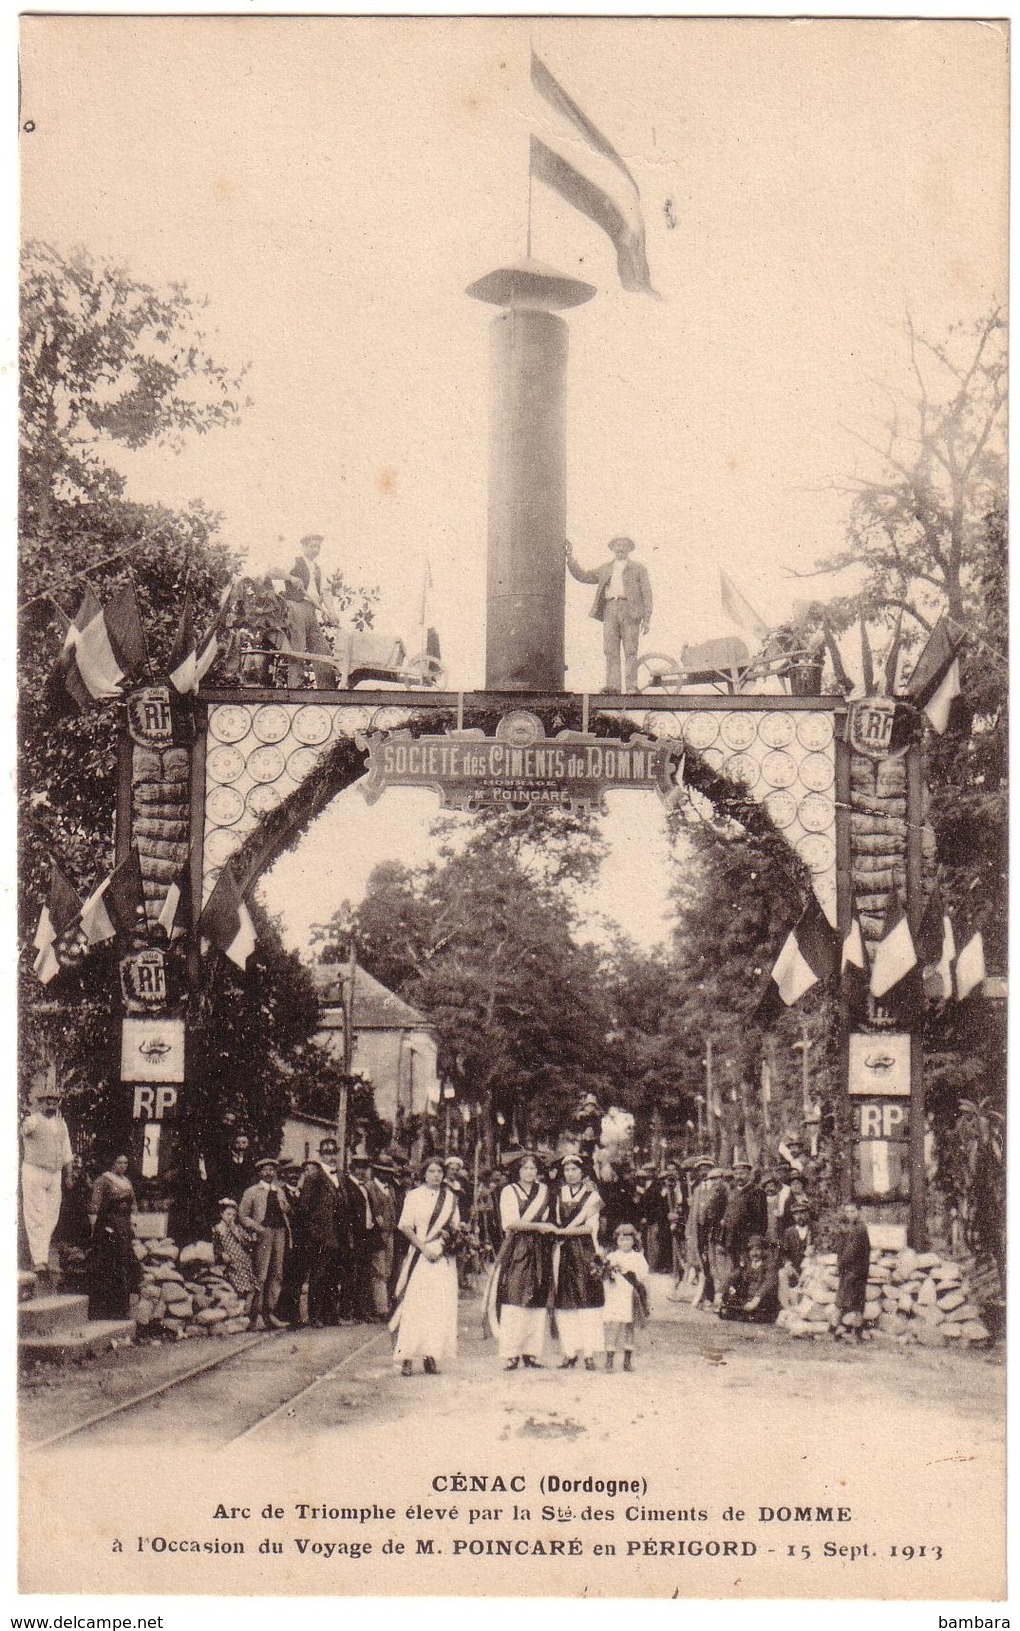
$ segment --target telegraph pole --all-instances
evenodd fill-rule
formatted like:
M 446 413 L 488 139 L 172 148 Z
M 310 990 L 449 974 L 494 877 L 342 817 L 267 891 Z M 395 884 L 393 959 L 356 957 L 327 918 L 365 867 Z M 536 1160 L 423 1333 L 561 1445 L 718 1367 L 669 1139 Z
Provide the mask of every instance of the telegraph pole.
M 920 1015 L 914 1017 L 910 1037 L 909 1156 L 910 1200 L 909 1239 L 914 1250 L 927 1250 L 926 1172 L 925 1157 L 926 1116 L 922 1042 L 920 1030 L 922 1020 Z M 906 756 L 906 867 L 907 913 L 911 934 L 916 941 L 923 912 L 923 868 L 922 831 L 924 819 L 924 750 L 922 740 L 911 743 Z

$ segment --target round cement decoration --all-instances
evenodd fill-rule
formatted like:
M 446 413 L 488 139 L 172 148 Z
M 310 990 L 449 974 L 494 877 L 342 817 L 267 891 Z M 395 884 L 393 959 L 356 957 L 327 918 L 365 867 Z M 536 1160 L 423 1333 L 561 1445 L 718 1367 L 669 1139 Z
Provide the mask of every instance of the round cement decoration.
M 784 789 L 793 785 L 797 778 L 797 766 L 795 760 L 786 751 L 774 750 L 767 754 L 762 763 L 762 774 L 766 783 L 773 788 Z
M 283 773 L 285 765 L 285 754 L 278 745 L 264 745 L 253 752 L 248 758 L 247 767 L 253 782 L 266 783 L 274 781 Z
M 768 794 L 764 801 L 766 810 L 775 827 L 780 830 L 785 830 L 796 820 L 798 812 L 797 802 L 792 794 L 784 790 L 776 790 Z
M 234 786 L 214 786 L 207 795 L 206 806 L 207 814 L 211 825 L 219 827 L 228 827 L 237 822 L 244 810 L 244 799 Z
M 687 745 L 695 751 L 702 752 L 714 743 L 719 733 L 719 721 L 712 713 L 696 713 L 689 716 L 684 723 L 684 739 Z
M 224 743 L 232 743 L 242 740 L 248 733 L 251 726 L 251 716 L 248 709 L 234 705 L 221 705 L 211 709 L 209 715 L 209 732 L 218 741 Z
M 780 749 L 788 746 L 796 734 L 795 721 L 787 714 L 775 712 L 767 714 L 759 721 L 758 733 L 763 743 L 769 748 Z
M 279 705 L 268 704 L 259 708 L 254 716 L 253 725 L 254 733 L 263 744 L 272 744 L 279 742 L 287 735 L 291 725 L 291 718 L 288 710 Z
M 826 747 L 833 741 L 834 729 L 833 721 L 830 715 L 823 713 L 808 713 L 801 716 L 797 724 L 797 734 L 802 745 L 810 750 L 817 751 Z
M 800 763 L 800 778 L 804 786 L 814 792 L 824 792 L 832 787 L 835 779 L 834 765 L 829 755 L 821 752 L 814 752 L 806 756 Z
M 331 733 L 332 723 L 330 715 L 326 709 L 315 705 L 308 705 L 299 709 L 293 719 L 292 727 L 293 735 L 299 743 L 310 746 L 315 746 L 327 741 Z
M 830 833 L 834 820 L 834 806 L 832 800 L 818 793 L 811 792 L 804 796 L 800 802 L 798 813 L 800 821 L 805 830 L 810 833 Z
M 723 716 L 721 728 L 722 741 L 732 749 L 739 752 L 746 750 L 753 742 L 757 733 L 756 720 L 752 714 L 737 712 Z
M 207 758 L 207 779 L 217 783 L 229 783 L 235 781 L 243 772 L 245 764 L 244 754 L 236 747 L 228 744 L 213 748 Z

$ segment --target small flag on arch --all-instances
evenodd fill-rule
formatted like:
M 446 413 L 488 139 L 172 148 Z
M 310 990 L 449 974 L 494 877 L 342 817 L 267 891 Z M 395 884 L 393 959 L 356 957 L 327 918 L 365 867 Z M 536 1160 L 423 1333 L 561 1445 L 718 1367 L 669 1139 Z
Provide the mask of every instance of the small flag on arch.
M 71 938 L 71 932 L 77 927 L 82 904 L 77 893 L 55 861 L 51 865 L 51 877 L 49 897 L 41 912 L 33 942 L 37 954 L 33 966 L 34 972 L 41 983 L 47 984 L 65 967 L 72 966 L 80 960 L 80 951 Z
M 983 946 L 983 938 L 980 931 L 975 931 L 967 940 L 957 955 L 955 965 L 956 1000 L 963 1001 L 983 982 L 986 973 Z
M 758 1021 L 767 1023 L 779 1010 L 779 1005 L 792 1006 L 816 983 L 829 981 L 835 974 L 838 964 L 837 939 L 817 901 L 812 900 L 784 942 L 771 973 L 757 1011 Z
M 917 954 L 906 915 L 899 900 L 897 891 L 894 887 L 889 896 L 882 937 L 875 950 L 872 964 L 870 984 L 871 995 L 877 999 L 884 999 L 918 964 Z
M 198 927 L 203 938 L 222 951 L 239 968 L 243 970 L 256 945 L 254 924 L 246 906 L 229 860 L 224 866 L 201 915 Z
M 181 695 L 194 694 L 218 655 L 219 643 L 217 631 L 218 618 L 199 641 L 195 636 L 194 605 L 190 590 L 185 595 L 184 603 L 168 665 L 170 682 Z
M 91 700 L 107 700 L 122 696 L 125 683 L 140 677 L 147 668 L 146 643 L 133 584 L 128 584 L 116 593 L 106 607 L 96 610 L 98 603 L 90 590 L 66 635 L 60 662 L 66 664 L 64 683 L 69 694 L 83 708 Z M 88 620 L 82 624 L 78 621 L 89 613 Z
M 844 1002 L 850 1015 L 855 1017 L 865 1009 L 868 986 L 867 958 L 859 918 L 855 907 L 842 945 L 840 964 L 841 988 Z
M 961 694 L 959 655 L 964 641 L 951 639 L 946 618 L 940 617 L 918 659 L 907 684 L 906 695 L 929 719 L 936 732 L 941 735 L 947 729 L 953 700 Z
M 171 882 L 157 920 L 171 941 L 187 931 L 190 912 L 191 893 L 190 888 L 190 862 L 184 866 L 176 879 Z
M 735 585 L 726 572 L 720 569 L 720 591 L 722 608 L 728 617 L 741 628 L 763 639 L 770 633 L 769 626 Z
M 140 909 L 145 910 L 139 851 L 133 845 L 128 855 L 95 890 L 81 909 L 81 925 L 90 948 L 114 938 L 117 933 L 130 934 L 138 928 Z
M 616 249 L 618 272 L 624 290 L 653 294 L 645 244 L 645 231 L 637 183 L 619 153 L 557 81 L 534 51 L 531 60 L 531 82 L 544 104 L 530 140 L 530 171 L 606 232 Z

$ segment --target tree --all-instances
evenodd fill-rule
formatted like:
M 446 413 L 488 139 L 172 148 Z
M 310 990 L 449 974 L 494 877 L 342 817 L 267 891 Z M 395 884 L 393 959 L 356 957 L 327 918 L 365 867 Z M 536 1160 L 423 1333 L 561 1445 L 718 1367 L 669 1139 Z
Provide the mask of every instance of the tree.
M 198 321 L 205 306 L 177 284 L 162 292 L 133 279 L 123 267 L 98 264 L 80 248 L 66 256 L 48 244 L 29 240 L 21 254 L 20 435 L 21 537 L 43 537 L 50 531 L 54 503 L 77 505 L 122 496 L 125 478 L 110 464 L 105 445 L 110 441 L 135 449 L 153 442 L 177 448 L 187 434 L 239 422 L 243 374 L 214 360 Z
M 845 546 L 816 566 L 813 576 L 852 572 L 856 581 L 849 594 L 828 607 L 836 626 L 846 626 L 863 611 L 870 616 L 906 615 L 908 638 L 917 639 L 912 631 L 928 629 L 943 610 L 956 626 L 980 615 L 981 564 L 987 549 L 985 517 L 1002 500 L 1005 488 L 1005 431 L 1007 360 L 1006 320 L 998 305 L 978 323 L 956 325 L 941 342 L 920 336 L 908 319 L 906 334 L 914 384 L 910 398 L 893 397 L 888 418 L 875 435 L 866 431 L 857 437 L 871 460 L 871 470 L 846 484 L 852 499 Z
M 185 434 L 232 424 L 240 407 L 240 372 L 215 362 L 197 325 L 201 307 L 180 287 L 162 294 L 78 252 L 65 259 L 47 245 L 28 244 L 22 262 L 19 665 L 19 809 L 22 1032 L 22 1087 L 39 1060 L 59 1054 L 76 1136 L 101 1157 L 124 1141 L 130 1109 L 120 1091 L 113 947 L 95 952 L 80 970 L 63 973 L 43 992 L 31 975 L 28 944 L 48 888 L 50 862 L 55 857 L 83 896 L 112 866 L 120 709 L 107 705 L 74 715 L 55 709 L 46 684 L 66 627 L 63 615 L 77 609 L 86 577 L 103 599 L 129 580 L 135 584 L 154 674 L 164 671 L 186 587 L 191 592 L 199 622 L 209 621 L 240 560 L 217 536 L 218 519 L 198 503 L 182 511 L 131 503 L 124 496 L 124 478 L 111 462 L 116 442 L 133 448 L 152 441 L 174 448 Z M 236 1094 L 254 1136 L 277 1138 L 291 1087 L 304 1065 L 317 1068 L 307 1049 L 319 1012 L 308 971 L 282 945 L 277 926 L 262 914 L 258 949 L 247 981 L 217 956 L 205 963 L 193 1002 L 196 1044 L 181 1121 L 184 1144 L 198 1156 L 205 1119 L 221 1111 L 223 1093 Z M 185 1201 L 195 1175 L 193 1162 L 183 1174 Z
M 489 1136 L 497 1124 L 516 1134 L 553 1133 L 564 1125 L 581 1091 L 594 1089 L 604 1096 L 610 1085 L 605 1069 L 606 1016 L 596 952 L 572 939 L 575 914 L 564 887 L 529 876 L 519 854 L 503 845 L 502 833 L 482 828 L 459 851 L 445 853 L 441 862 L 414 872 L 389 862 L 372 873 L 363 903 L 355 909 L 348 902 L 318 934 L 324 960 L 344 956 L 347 936 L 354 933 L 359 960 L 375 976 L 428 1014 L 438 1037 L 440 1073 L 453 1083 L 459 1096 L 480 1106 Z
M 941 892 L 961 934 L 982 930 L 989 967 L 1005 969 L 1007 934 L 1008 625 L 1006 519 L 1006 324 L 1003 310 L 996 306 L 978 322 L 956 326 L 940 341 L 928 340 L 906 325 L 914 381 L 909 398 L 895 398 L 880 432 L 861 436 L 871 467 L 849 485 L 852 498 L 845 546 L 816 567 L 816 574 L 853 573 L 850 591 L 806 612 L 807 619 L 839 630 L 858 620 L 865 640 L 869 630 L 901 631 L 908 662 L 900 664 L 899 687 L 915 653 L 939 616 L 946 616 L 953 639 L 961 639 L 962 696 L 944 737 L 927 736 L 928 819 L 937 840 Z M 993 1119 L 1005 1110 L 1005 1016 L 992 1004 L 974 1021 L 975 998 L 961 1010 L 953 1003 L 927 1011 L 923 1033 L 928 1101 L 936 1136 L 939 1178 L 951 1196 L 961 1170 L 958 1154 L 961 1101 L 979 1102 Z M 985 1219 L 1002 1217 L 1002 1195 L 981 1196 L 975 1210 Z M 1001 1168 L 986 1162 L 980 1167 L 989 1183 L 1001 1182 Z M 990 1225 L 983 1249 L 1001 1251 Z

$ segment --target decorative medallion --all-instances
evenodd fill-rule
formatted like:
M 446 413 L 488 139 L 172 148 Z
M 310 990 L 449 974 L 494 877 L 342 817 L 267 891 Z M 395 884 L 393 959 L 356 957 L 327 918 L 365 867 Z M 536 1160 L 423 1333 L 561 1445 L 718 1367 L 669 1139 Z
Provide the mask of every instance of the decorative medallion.
M 211 822 L 218 827 L 230 827 L 239 820 L 244 810 L 244 800 L 235 787 L 226 785 L 219 785 L 212 788 L 207 796 L 206 805 L 207 814 Z
M 224 743 L 235 743 L 241 740 L 248 734 L 251 727 L 251 716 L 248 709 L 233 705 L 218 705 L 209 710 L 209 732 L 218 741 Z
M 315 705 L 307 705 L 297 710 L 291 725 L 292 733 L 298 742 L 307 746 L 317 746 L 327 741 L 331 733 L 331 720 L 329 712 L 323 707 Z
M 207 778 L 217 783 L 228 783 L 238 780 L 245 767 L 245 759 L 243 754 L 236 746 L 222 745 L 212 749 L 207 758 Z
M 757 732 L 756 721 L 753 713 L 736 712 L 723 716 L 721 734 L 723 742 L 733 750 L 741 752 L 747 749 L 754 742 Z
M 257 709 L 253 719 L 252 728 L 256 737 L 264 744 L 274 744 L 282 740 L 288 733 L 291 727 L 291 713 L 283 707 L 275 704 L 267 704 Z
M 794 719 L 785 713 L 773 712 L 762 716 L 757 730 L 761 740 L 769 748 L 778 749 L 787 747 L 793 741 L 797 728 Z
M 247 760 L 247 768 L 253 782 L 264 783 L 275 781 L 283 773 L 285 766 L 285 754 L 278 745 L 263 745 L 250 754 Z

